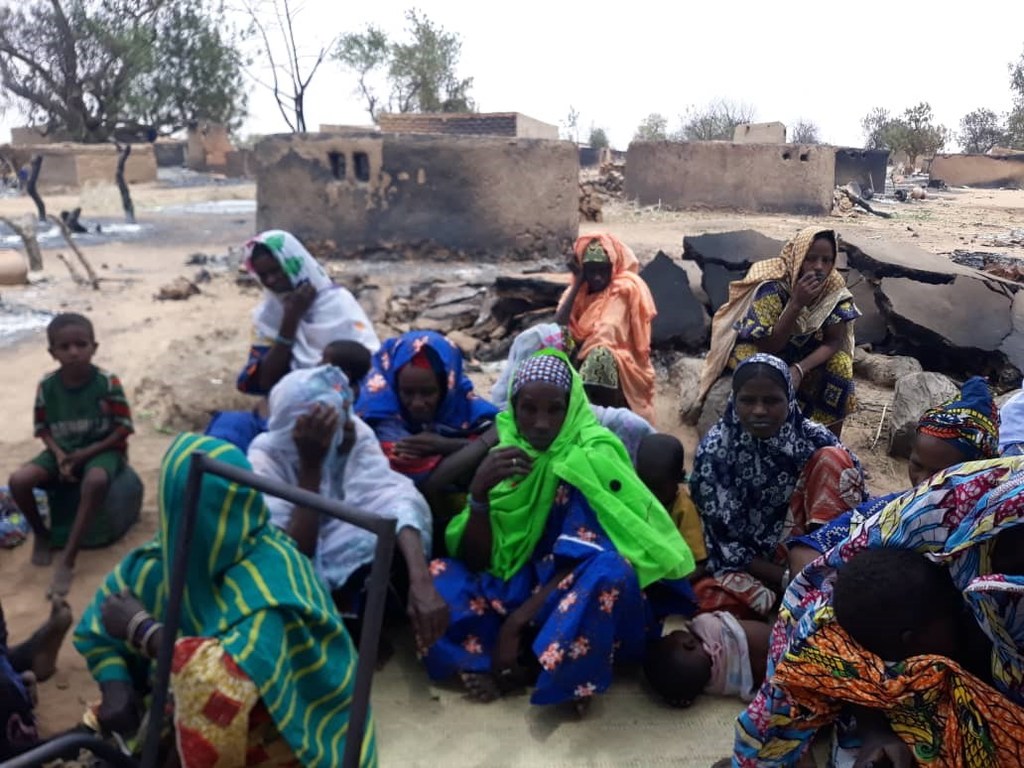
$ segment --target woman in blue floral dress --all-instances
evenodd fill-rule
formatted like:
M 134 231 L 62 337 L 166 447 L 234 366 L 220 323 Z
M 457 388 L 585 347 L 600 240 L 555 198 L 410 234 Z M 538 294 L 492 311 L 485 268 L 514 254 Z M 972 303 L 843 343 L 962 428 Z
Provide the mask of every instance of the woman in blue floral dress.
M 673 612 L 692 613 L 694 605 L 686 576 L 694 569 L 693 556 L 664 508 L 637 477 L 622 443 L 597 423 L 589 407 L 581 382 L 563 353 L 546 349 L 528 358 L 517 371 L 510 386 L 511 408 L 498 416 L 499 446 L 486 457 L 473 479 L 469 506 L 448 525 L 446 539 L 451 558 L 431 563 L 437 589 L 449 605 L 452 620 L 444 637 L 425 653 L 428 674 L 437 681 L 460 675 L 474 699 L 487 700 L 531 682 L 536 686 L 531 701 L 536 704 L 576 703 L 579 708 L 610 685 L 614 662 L 641 662 L 648 640 L 661 635 L 659 617 Z

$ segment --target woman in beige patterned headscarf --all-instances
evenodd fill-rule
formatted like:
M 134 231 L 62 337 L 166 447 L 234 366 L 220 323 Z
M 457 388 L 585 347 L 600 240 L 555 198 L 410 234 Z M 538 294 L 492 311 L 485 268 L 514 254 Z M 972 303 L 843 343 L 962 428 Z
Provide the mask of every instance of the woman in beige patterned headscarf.
M 716 312 L 712 325 L 711 347 L 702 371 L 699 397 L 701 403 L 722 372 L 758 352 L 766 352 L 780 357 L 789 364 L 800 408 L 804 416 L 829 426 L 836 435 L 840 434 L 843 420 L 854 406 L 853 363 L 854 338 L 853 321 L 861 316 L 841 274 L 836 269 L 837 239 L 834 230 L 808 226 L 787 242 L 778 258 L 755 263 L 744 279 L 730 283 L 729 301 Z

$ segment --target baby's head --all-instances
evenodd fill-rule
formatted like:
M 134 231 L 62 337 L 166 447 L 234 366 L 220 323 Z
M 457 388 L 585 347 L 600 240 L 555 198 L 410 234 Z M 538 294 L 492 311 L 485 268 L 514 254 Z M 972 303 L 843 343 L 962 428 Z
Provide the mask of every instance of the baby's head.
M 886 661 L 897 662 L 915 656 L 929 654 L 955 659 L 961 650 L 960 621 L 963 614 L 963 601 L 946 568 L 911 550 L 897 549 L 872 549 L 858 553 L 838 570 L 833 590 L 833 604 L 836 622 L 862 647 Z
M 711 681 L 712 673 L 712 660 L 697 637 L 688 630 L 675 630 L 649 645 L 644 662 L 644 672 L 651 686 L 671 706 L 684 708 L 690 706 Z
M 361 383 L 371 368 L 371 354 L 368 349 L 358 342 L 347 340 L 338 340 L 330 343 L 323 349 L 322 364 L 331 365 L 341 370 L 347 377 L 352 390 L 354 399 L 358 399 Z
M 638 448 L 636 460 L 636 473 L 647 487 L 658 499 L 667 510 L 671 511 L 676 499 L 679 484 L 685 481 L 684 461 L 685 457 L 684 449 L 680 441 L 671 435 L 658 433 L 644 437 Z

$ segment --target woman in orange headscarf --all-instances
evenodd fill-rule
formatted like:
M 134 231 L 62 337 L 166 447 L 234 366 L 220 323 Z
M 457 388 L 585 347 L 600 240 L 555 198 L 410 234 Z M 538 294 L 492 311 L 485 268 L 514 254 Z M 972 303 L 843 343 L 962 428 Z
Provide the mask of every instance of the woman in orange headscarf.
M 625 405 L 651 423 L 654 415 L 654 372 L 650 357 L 651 323 L 657 312 L 650 291 L 638 274 L 639 262 L 630 248 L 611 234 L 583 235 L 576 241 L 570 267 L 576 277 L 561 299 L 556 320 L 560 325 L 566 325 L 579 350 L 576 357 L 590 399 L 598 405 Z

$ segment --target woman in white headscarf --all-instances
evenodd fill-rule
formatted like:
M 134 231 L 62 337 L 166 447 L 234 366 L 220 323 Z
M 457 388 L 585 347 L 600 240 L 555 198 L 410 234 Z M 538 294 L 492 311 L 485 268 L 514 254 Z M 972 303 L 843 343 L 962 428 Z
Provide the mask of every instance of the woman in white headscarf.
M 430 550 L 431 520 L 428 505 L 409 479 L 391 469 L 372 430 L 350 411 L 352 393 L 343 373 L 330 365 L 289 373 L 272 389 L 268 430 L 253 441 L 247 455 L 256 473 L 347 503 L 367 513 L 393 518 L 397 521 L 398 543 L 409 576 L 408 611 L 421 646 L 428 647 L 443 633 L 448 621 L 447 607 L 434 588 L 426 558 Z M 266 498 L 272 521 L 291 536 L 301 551 L 313 560 L 316 571 L 344 610 L 358 613 L 361 601 L 362 584 L 372 563 L 376 537 L 367 531 L 307 509 L 298 508 L 282 499 Z
M 348 290 L 335 284 L 320 264 L 292 234 L 281 230 L 267 230 L 247 243 L 246 267 L 257 276 L 265 290 L 263 300 L 253 313 L 254 339 L 247 364 L 238 377 L 237 386 L 243 393 L 265 395 L 289 371 L 321 365 L 324 348 L 332 342 L 346 340 L 358 342 L 372 353 L 378 350 L 380 342 L 366 313 Z

